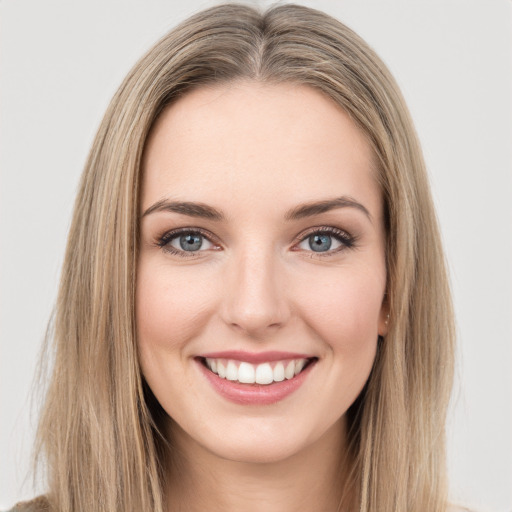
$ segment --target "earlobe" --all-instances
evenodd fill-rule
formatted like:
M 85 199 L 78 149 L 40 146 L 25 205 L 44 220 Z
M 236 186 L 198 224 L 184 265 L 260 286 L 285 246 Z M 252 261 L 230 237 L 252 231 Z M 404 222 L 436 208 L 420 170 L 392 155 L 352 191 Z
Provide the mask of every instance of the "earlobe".
M 389 309 L 386 301 L 384 301 L 380 312 L 379 321 L 378 332 L 379 336 L 384 337 L 387 335 L 389 329 L 390 317 Z

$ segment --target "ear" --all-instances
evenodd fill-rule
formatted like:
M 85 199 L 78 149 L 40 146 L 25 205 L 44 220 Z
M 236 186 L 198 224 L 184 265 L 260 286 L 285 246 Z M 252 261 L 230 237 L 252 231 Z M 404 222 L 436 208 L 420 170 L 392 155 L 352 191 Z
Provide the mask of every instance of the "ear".
M 378 327 L 378 332 L 379 336 L 385 337 L 387 335 L 389 328 L 390 315 L 389 312 L 389 306 L 387 298 L 387 294 L 385 294 L 382 303 L 381 309 L 379 314 Z

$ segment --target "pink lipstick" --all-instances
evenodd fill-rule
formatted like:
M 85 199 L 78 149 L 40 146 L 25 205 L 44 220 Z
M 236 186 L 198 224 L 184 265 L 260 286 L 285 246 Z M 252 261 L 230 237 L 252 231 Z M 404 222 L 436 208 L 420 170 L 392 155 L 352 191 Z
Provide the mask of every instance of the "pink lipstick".
M 275 403 L 287 397 L 301 386 L 310 373 L 318 359 L 307 354 L 284 352 L 275 352 L 252 353 L 237 351 L 225 351 L 203 354 L 195 359 L 201 371 L 215 390 L 223 397 L 235 403 L 245 405 L 266 405 Z

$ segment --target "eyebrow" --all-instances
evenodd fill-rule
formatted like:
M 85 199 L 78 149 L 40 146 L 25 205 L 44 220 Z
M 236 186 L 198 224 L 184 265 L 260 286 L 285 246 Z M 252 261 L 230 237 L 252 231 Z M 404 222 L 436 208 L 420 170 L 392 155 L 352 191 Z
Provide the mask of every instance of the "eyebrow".
M 224 213 L 204 203 L 192 202 L 170 201 L 166 199 L 162 199 L 151 206 L 143 213 L 142 218 L 152 213 L 157 212 L 165 211 L 177 213 L 193 217 L 205 218 L 210 220 L 221 221 L 225 219 Z
M 354 208 L 364 213 L 371 222 L 372 220 L 372 216 L 366 207 L 351 197 L 345 196 L 316 202 L 307 203 L 296 207 L 286 213 L 285 218 L 287 220 L 296 220 L 320 214 L 334 209 L 343 208 Z
M 343 196 L 342 197 L 307 203 L 293 208 L 286 213 L 284 218 L 288 221 L 297 220 L 327 212 L 334 209 L 343 208 L 354 208 L 362 212 L 372 221 L 372 216 L 366 207 L 351 197 Z M 209 220 L 222 221 L 227 219 L 223 212 L 206 204 L 198 202 L 171 201 L 167 199 L 162 199 L 151 206 L 142 214 L 142 218 L 155 212 L 168 211 L 194 217 L 204 218 Z

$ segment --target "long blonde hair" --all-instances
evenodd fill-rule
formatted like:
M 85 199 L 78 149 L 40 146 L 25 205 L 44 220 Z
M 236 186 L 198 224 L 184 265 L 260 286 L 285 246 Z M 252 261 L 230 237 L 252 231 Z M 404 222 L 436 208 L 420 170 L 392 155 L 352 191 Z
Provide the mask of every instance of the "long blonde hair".
M 61 512 L 164 511 L 166 504 L 163 494 L 165 443 L 159 432 L 158 406 L 145 386 L 138 363 L 134 309 L 138 242 L 138 220 L 141 158 L 148 133 L 162 109 L 196 86 L 245 79 L 269 83 L 289 82 L 307 85 L 323 92 L 343 108 L 366 135 L 379 162 L 377 179 L 384 196 L 387 232 L 387 300 L 390 312 L 390 332 L 380 343 L 373 371 L 363 393 L 350 410 L 350 435 L 355 459 L 352 474 L 361 512 L 437 512 L 446 511 L 446 479 L 444 449 L 444 426 L 452 379 L 454 333 L 451 302 L 441 244 L 422 155 L 408 111 L 397 86 L 386 67 L 365 42 L 346 26 L 322 12 L 296 5 L 280 5 L 262 13 L 248 6 L 229 4 L 211 8 L 193 16 L 161 39 L 135 66 L 119 88 L 104 117 L 87 160 L 75 206 L 57 302 L 53 333 L 48 348 L 55 362 L 38 431 L 37 449 L 48 470 L 48 499 L 52 510 Z

